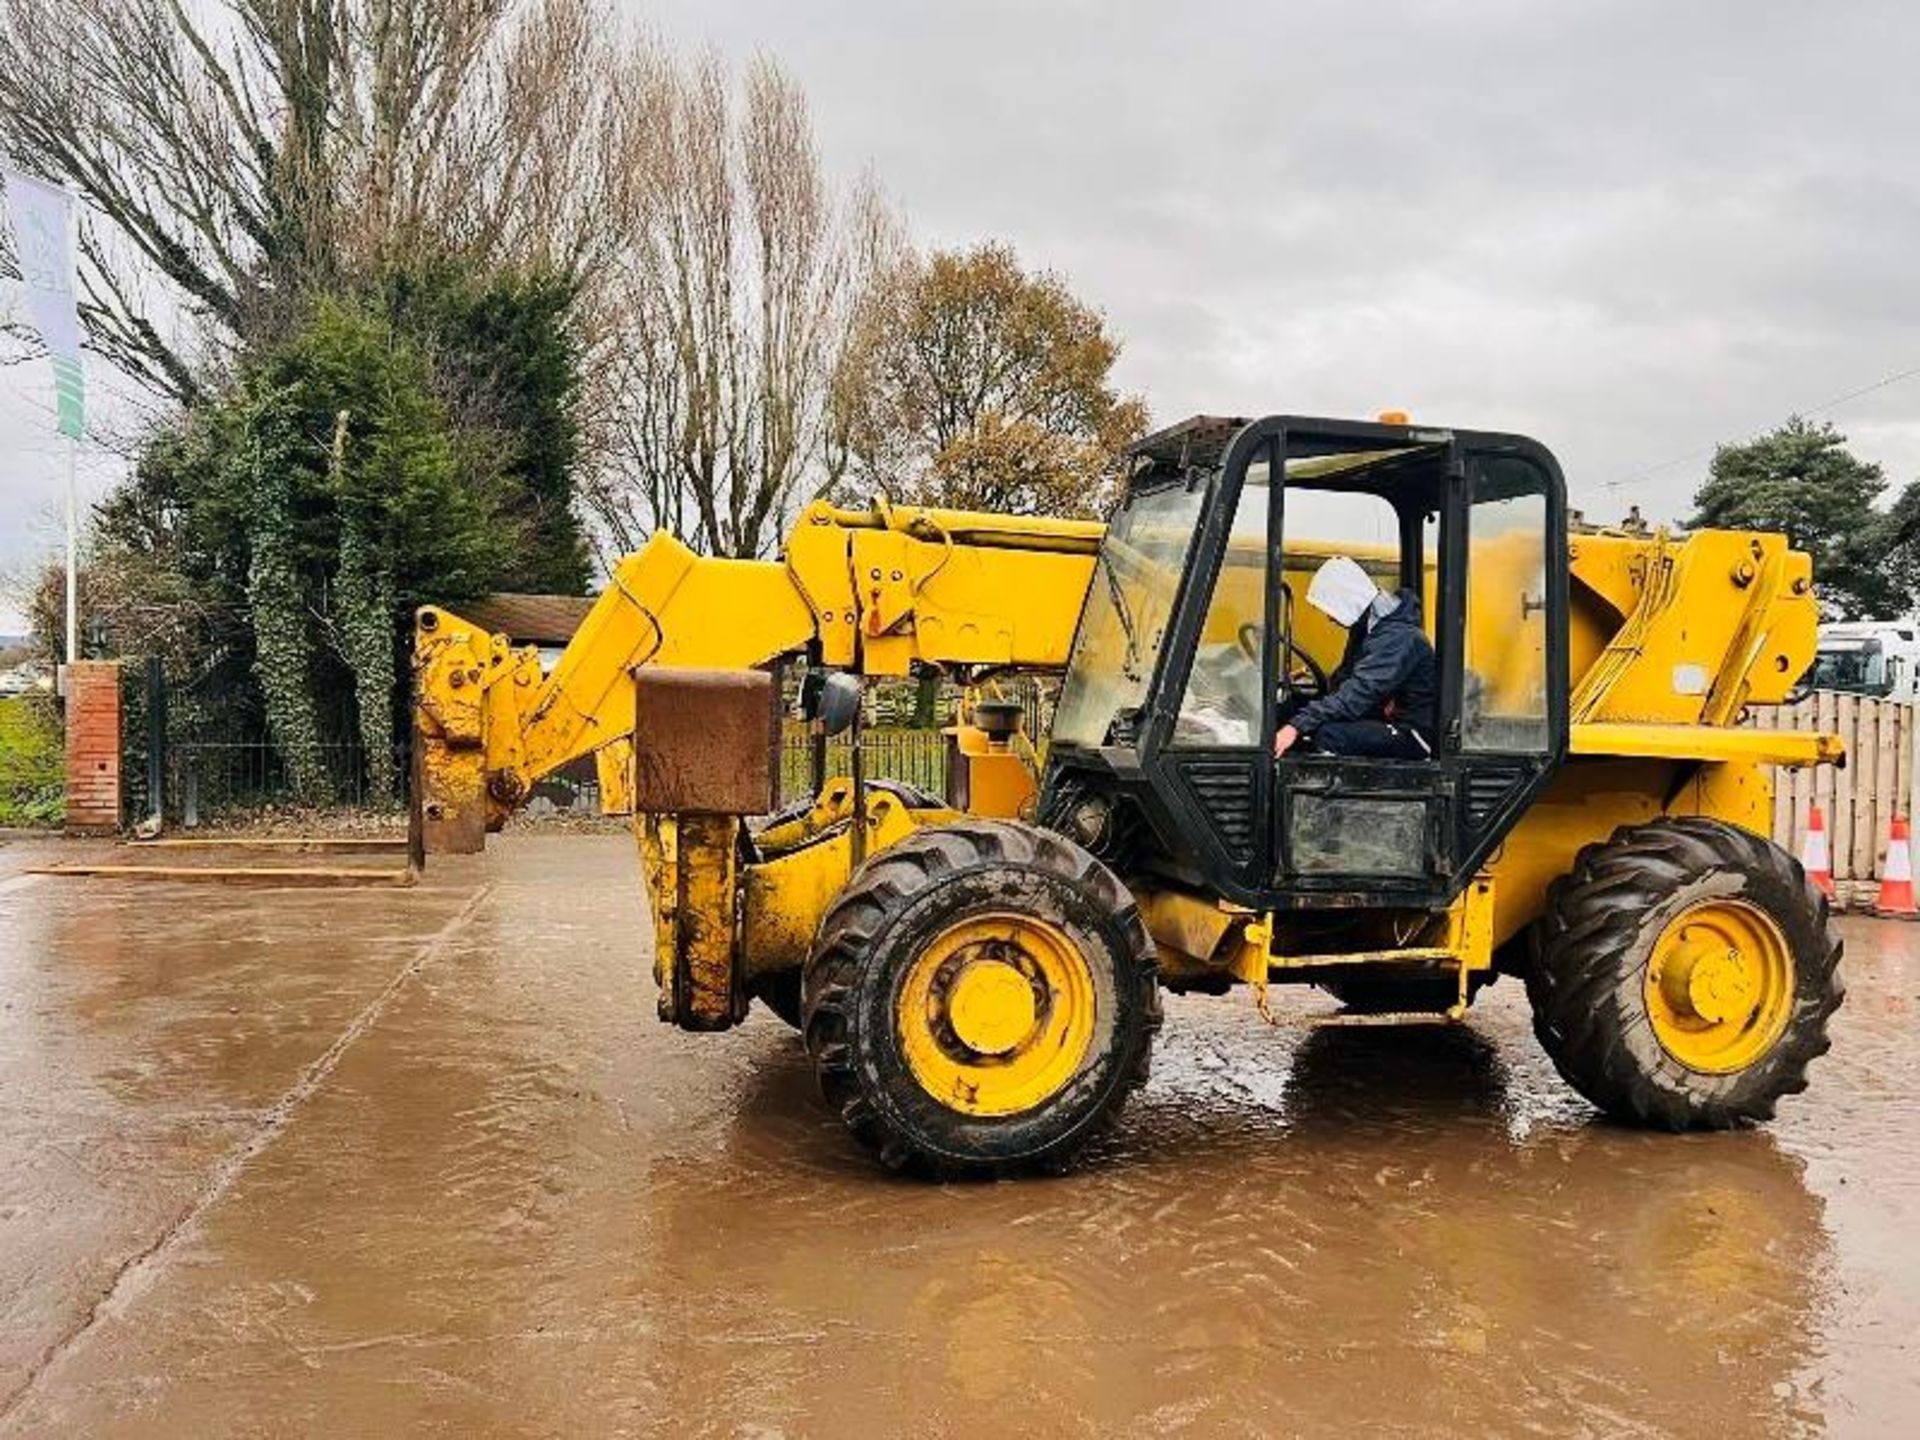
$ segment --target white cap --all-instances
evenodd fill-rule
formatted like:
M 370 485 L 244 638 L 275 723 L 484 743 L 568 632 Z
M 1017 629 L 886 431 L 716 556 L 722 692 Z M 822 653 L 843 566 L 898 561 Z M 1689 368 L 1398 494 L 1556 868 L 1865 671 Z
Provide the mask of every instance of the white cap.
M 1341 554 L 1325 561 L 1314 574 L 1307 591 L 1307 601 L 1344 627 L 1350 627 L 1359 620 L 1380 593 L 1373 580 L 1355 560 Z

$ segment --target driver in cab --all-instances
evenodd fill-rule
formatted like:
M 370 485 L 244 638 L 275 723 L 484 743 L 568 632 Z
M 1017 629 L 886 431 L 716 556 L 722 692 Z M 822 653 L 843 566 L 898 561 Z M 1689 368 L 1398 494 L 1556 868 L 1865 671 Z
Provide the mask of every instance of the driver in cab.
M 1437 670 L 1434 649 L 1423 631 L 1419 593 L 1409 588 L 1395 596 L 1383 593 L 1356 560 L 1343 555 L 1330 558 L 1316 571 L 1307 589 L 1307 602 L 1349 631 L 1347 646 L 1328 693 L 1300 707 L 1278 730 L 1273 751 L 1279 757 L 1298 747 L 1310 753 L 1386 759 L 1422 759 L 1432 755 L 1437 711 Z

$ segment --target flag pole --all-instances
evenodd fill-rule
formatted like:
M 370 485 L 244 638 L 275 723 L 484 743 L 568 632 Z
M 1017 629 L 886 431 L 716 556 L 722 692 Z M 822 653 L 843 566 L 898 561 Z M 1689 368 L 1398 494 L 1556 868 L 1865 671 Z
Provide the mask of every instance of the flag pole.
M 77 439 L 69 435 L 65 442 L 66 518 L 65 614 L 66 662 L 70 667 L 78 659 L 77 626 L 77 526 L 76 461 Z

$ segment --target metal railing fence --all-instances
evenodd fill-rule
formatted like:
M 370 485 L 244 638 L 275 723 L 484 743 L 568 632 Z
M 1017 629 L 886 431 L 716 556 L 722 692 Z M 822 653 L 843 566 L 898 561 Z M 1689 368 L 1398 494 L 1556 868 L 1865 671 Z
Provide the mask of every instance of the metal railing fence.
M 383 810 L 403 808 L 410 771 L 408 735 L 400 733 L 392 750 L 394 794 L 375 794 L 365 749 L 353 730 L 350 709 L 326 716 L 323 731 L 331 737 L 317 749 L 324 784 L 303 791 L 262 717 L 248 712 L 220 712 L 184 687 L 175 695 L 145 667 L 130 661 L 123 672 L 125 712 L 124 787 L 127 822 L 137 823 L 156 813 L 152 785 L 160 783 L 160 811 L 169 825 L 198 826 L 237 813 L 292 806 Z M 960 703 L 961 689 L 943 683 L 933 695 L 933 727 L 914 725 L 915 714 L 927 709 L 917 681 L 879 682 L 869 688 L 859 740 L 868 778 L 906 783 L 942 797 L 947 793 L 950 744 L 943 730 Z M 599 814 L 600 788 L 591 756 L 541 779 L 527 802 L 533 814 Z M 789 718 L 782 723 L 778 765 L 779 795 L 784 803 L 808 793 L 813 771 L 813 740 L 803 722 Z M 1031 677 L 1011 677 L 978 692 L 1025 706 L 1028 733 L 1043 732 L 1052 706 L 1052 687 Z M 844 734 L 825 742 L 825 776 L 830 779 L 853 773 L 853 740 Z

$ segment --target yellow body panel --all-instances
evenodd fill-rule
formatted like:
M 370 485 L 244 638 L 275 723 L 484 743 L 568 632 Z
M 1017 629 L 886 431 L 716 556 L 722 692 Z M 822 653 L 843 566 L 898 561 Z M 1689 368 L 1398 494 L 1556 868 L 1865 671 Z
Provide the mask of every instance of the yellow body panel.
M 985 732 L 972 725 L 958 725 L 945 732 L 951 738 L 953 763 L 965 766 L 965 811 L 983 817 L 1020 818 L 1029 816 L 1039 786 L 1031 760 L 1010 743 L 991 741 Z
M 758 975 L 799 967 L 811 947 L 819 922 L 855 869 L 851 782 L 840 778 L 830 783 L 807 815 L 785 825 L 760 831 L 755 840 L 765 857 L 745 871 L 741 957 L 745 974 Z M 865 853 L 875 854 L 923 825 L 952 822 L 959 812 L 941 809 L 910 811 L 896 796 L 875 790 L 867 798 Z
M 1607 840 L 1619 827 L 1646 823 L 1662 816 L 1698 815 L 1721 819 L 1765 838 L 1771 829 L 1773 795 L 1770 770 L 1756 763 L 1729 762 L 1698 765 L 1658 758 L 1575 758 L 1561 768 L 1540 800 L 1530 808 L 1491 859 L 1487 868 L 1497 881 L 1493 943 L 1497 946 L 1512 938 L 1541 914 L 1549 884 L 1571 870 L 1582 847 Z
M 1212 897 L 1171 889 L 1146 890 L 1138 896 L 1142 916 L 1157 946 L 1163 977 L 1177 988 L 1209 988 L 1228 981 L 1254 986 L 1264 1014 L 1266 985 L 1275 981 L 1312 980 L 1335 967 L 1382 966 L 1451 969 L 1459 977 L 1456 1012 L 1465 1013 L 1469 975 L 1494 968 L 1496 879 L 1490 871 L 1475 877 L 1445 910 L 1432 914 L 1385 911 L 1374 917 L 1373 942 L 1331 948 L 1313 945 L 1281 916 L 1260 916 Z
M 1574 599 L 1570 626 L 1573 720 L 1725 726 L 1734 722 L 1741 705 L 1775 703 L 1785 698 L 1813 659 L 1819 619 L 1808 556 L 1790 549 L 1783 535 L 1707 530 L 1676 539 L 1665 536 L 1577 535 L 1570 542 Z
M 1835 762 L 1844 759 L 1844 749 L 1837 735 L 1810 732 L 1739 729 L 1701 725 L 1588 722 L 1571 727 L 1569 750 L 1573 756 L 1605 756 L 1722 762 L 1764 763 L 1792 767 Z
M 1142 892 L 1138 897 L 1142 917 L 1157 946 L 1163 975 L 1176 981 L 1193 981 L 1227 969 L 1231 961 L 1222 957 L 1222 944 L 1237 927 L 1242 927 L 1253 918 L 1250 912 L 1212 899 L 1169 888 Z
M 634 827 L 655 920 L 655 974 L 660 1018 L 688 1030 L 715 1030 L 729 1027 L 745 1016 L 744 972 L 734 963 L 739 944 L 735 906 L 739 820 L 731 816 L 698 815 L 636 816 Z

